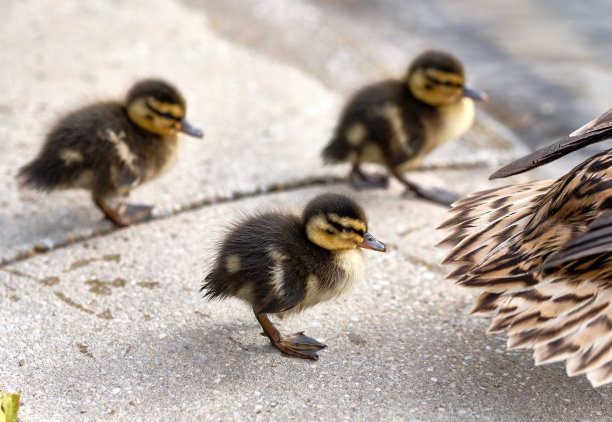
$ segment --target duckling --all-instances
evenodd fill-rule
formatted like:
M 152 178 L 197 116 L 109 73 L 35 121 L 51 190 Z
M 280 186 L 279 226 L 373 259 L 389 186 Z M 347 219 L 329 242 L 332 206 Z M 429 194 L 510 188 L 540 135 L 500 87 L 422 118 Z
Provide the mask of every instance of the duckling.
M 180 144 L 177 131 L 196 137 L 202 138 L 204 133 L 185 120 L 186 106 L 184 98 L 176 88 L 167 82 L 156 79 L 145 79 L 134 84 L 129 91 L 125 103 L 117 101 L 98 102 L 72 112 L 59 120 L 47 135 L 45 142 L 37 158 L 20 169 L 18 178 L 23 186 L 45 191 L 69 188 L 83 188 L 91 191 L 94 202 L 110 220 L 120 227 L 150 219 L 152 206 L 120 204 L 114 208 L 108 201 L 114 197 L 125 196 L 135 187 L 158 176 L 171 167 L 176 160 Z
M 508 331 L 508 349 L 524 347 L 533 348 L 536 365 L 565 360 L 568 376 L 586 373 L 594 388 L 612 381 L 612 149 L 593 155 L 556 181 L 540 181 L 491 189 L 473 194 L 454 204 L 451 212 L 456 214 L 440 226 L 453 232 L 439 244 L 454 247 L 443 262 L 457 268 L 448 276 L 460 285 L 479 289 L 482 293 L 471 313 L 484 314 L 496 313 L 488 332 Z M 499 177 L 526 171 L 589 144 L 612 136 L 612 109 L 608 112 L 560 141 L 506 166 L 491 177 Z
M 209 299 L 235 297 L 243 300 L 250 304 L 257 320 L 272 344 L 284 353 L 301 358 L 317 360 L 319 355 L 315 352 L 327 346 L 301 332 L 285 336 L 280 334 L 268 318 L 268 314 L 284 315 L 297 313 L 320 302 L 330 300 L 349 290 L 363 277 L 365 270 L 365 258 L 361 248 L 385 252 L 387 247 L 368 232 L 366 214 L 355 201 L 342 194 L 326 193 L 317 196 L 308 203 L 300 216 L 284 213 L 260 213 L 237 222 L 222 242 L 214 267 L 206 277 L 200 291 L 207 290 L 205 294 Z
M 452 139 L 459 137 L 471 127 L 474 117 L 474 102 L 486 99 L 485 93 L 466 86 L 464 71 L 461 62 L 449 53 L 430 50 L 419 55 L 412 62 L 404 80 L 387 80 L 364 88 L 356 93 L 344 108 L 332 139 L 322 152 L 323 160 L 328 164 L 348 161 L 353 164 L 349 179 L 356 188 L 387 187 L 388 177 L 380 175 L 368 175 L 361 170 L 360 163 L 373 163 L 385 165 L 391 173 L 410 190 L 423 198 L 447 205 L 458 199 L 457 195 L 439 189 L 427 190 L 410 181 L 404 176 L 404 172 L 417 168 L 425 156 L 435 148 Z

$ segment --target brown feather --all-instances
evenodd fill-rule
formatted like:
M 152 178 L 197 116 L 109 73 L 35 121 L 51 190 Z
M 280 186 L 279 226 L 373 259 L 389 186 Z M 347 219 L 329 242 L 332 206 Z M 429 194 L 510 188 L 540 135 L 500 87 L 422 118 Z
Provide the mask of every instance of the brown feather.
M 453 207 L 450 218 L 439 227 L 451 232 L 439 245 L 452 248 L 443 263 L 455 267 L 449 276 L 463 286 L 480 289 L 482 293 L 472 311 L 481 314 L 495 314 L 488 332 L 508 331 L 508 348 L 531 347 L 537 364 L 566 360 L 568 376 L 584 373 L 595 387 L 612 381 L 612 228 L 612 149 L 593 156 L 556 181 L 536 182 L 491 189 L 473 194 L 456 202 Z

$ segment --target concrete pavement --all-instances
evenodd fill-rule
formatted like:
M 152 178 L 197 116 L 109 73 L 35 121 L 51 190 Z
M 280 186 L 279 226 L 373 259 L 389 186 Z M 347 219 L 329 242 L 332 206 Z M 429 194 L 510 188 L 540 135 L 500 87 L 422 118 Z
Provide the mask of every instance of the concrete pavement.
M 3 184 L 0 201 L 0 256 L 4 262 L 0 269 L 0 384 L 4 390 L 22 390 L 20 417 L 26 421 L 71 420 L 399 420 L 466 419 L 505 420 L 560 419 L 603 420 L 609 417 L 610 386 L 594 390 L 583 377 L 566 378 L 562 364 L 535 368 L 529 351 L 506 352 L 503 338 L 484 335 L 488 320 L 466 315 L 477 293 L 454 287 L 438 264 L 444 253 L 432 246 L 443 236 L 432 229 L 444 219 L 445 208 L 403 195 L 396 182 L 387 190 L 358 193 L 335 181 L 345 174 L 346 167 L 323 167 L 318 156 L 333 127 L 343 96 L 308 74 L 230 42 L 211 31 L 206 11 L 163 0 L 120 2 L 60 2 L 29 0 L 0 5 L 6 23 L 0 28 L 1 68 L 0 128 Z M 282 332 L 302 331 L 328 344 L 317 362 L 286 358 L 267 343 L 249 309 L 238 301 L 206 302 L 197 291 L 212 256 L 212 249 L 230 220 L 244 211 L 281 205 L 297 209 L 316 193 L 331 189 L 351 192 L 369 213 L 371 231 L 390 246 L 388 254 L 368 253 L 367 277 L 351 293 L 279 323 Z M 19 167 L 34 156 L 50 123 L 69 108 L 100 97 L 120 97 L 136 78 L 152 75 L 165 77 L 180 86 L 187 98 L 189 120 L 204 127 L 208 136 L 202 141 L 187 139 L 178 165 L 164 177 L 135 191 L 131 201 L 157 204 L 155 220 L 119 231 L 103 220 L 84 191 L 60 192 L 47 196 L 18 189 L 13 178 Z M 492 186 L 486 177 L 496 165 L 522 152 L 505 128 L 481 113 L 471 133 L 435 153 L 412 178 L 428 185 L 445 186 L 463 193 Z

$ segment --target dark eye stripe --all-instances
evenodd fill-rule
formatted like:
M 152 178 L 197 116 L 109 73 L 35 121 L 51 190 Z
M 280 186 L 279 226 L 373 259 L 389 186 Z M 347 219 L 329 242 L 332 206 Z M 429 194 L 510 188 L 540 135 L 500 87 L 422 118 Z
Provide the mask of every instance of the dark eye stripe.
M 426 78 L 431 82 L 437 85 L 449 86 L 461 88 L 463 85 L 458 83 L 454 83 L 450 81 L 442 81 L 431 76 L 426 74 Z
M 180 122 L 182 119 L 175 116 L 169 112 L 165 112 L 163 113 L 154 108 L 149 104 L 145 102 L 145 104 L 149 110 L 150 110 L 159 116 Z
M 348 233 L 352 232 L 357 234 L 363 237 L 364 235 L 364 231 L 362 230 L 355 229 L 354 227 L 348 226 L 344 226 L 336 222 L 327 219 L 328 224 L 329 224 L 335 228 L 338 232 L 343 232 L 343 231 Z
M 343 231 L 347 232 L 348 233 L 355 233 L 361 236 L 362 237 L 364 236 L 364 232 L 361 230 L 355 229 L 354 227 L 346 226 L 344 228 L 343 226 Z
M 341 224 L 328 220 L 326 221 L 338 231 L 343 231 L 343 227 L 344 228 Z

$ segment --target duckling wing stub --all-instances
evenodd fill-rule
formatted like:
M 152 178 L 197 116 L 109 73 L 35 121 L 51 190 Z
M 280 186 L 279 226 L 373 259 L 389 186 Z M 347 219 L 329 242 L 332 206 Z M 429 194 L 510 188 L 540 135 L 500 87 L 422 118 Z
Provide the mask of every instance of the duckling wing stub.
M 118 183 L 118 187 L 127 187 L 134 186 L 140 183 L 146 179 L 147 175 L 147 170 L 143 163 L 138 163 L 138 165 L 128 166 L 124 165 L 120 166 L 119 172 Z
M 275 269 L 272 273 L 273 279 L 268 281 L 265 298 L 262 302 L 263 304 L 259 309 L 255 309 L 257 313 L 279 313 L 286 312 L 298 306 L 305 296 L 305 278 L 301 277 L 298 271 L 292 268 L 291 261 L 284 261 L 281 267 Z
M 343 110 L 333 138 L 322 152 L 325 163 L 341 162 L 349 159 L 355 163 L 370 162 L 393 167 L 411 160 L 421 151 L 425 142 L 425 130 L 414 99 L 406 96 L 406 87 L 398 81 L 386 81 L 363 88 L 354 95 Z
M 612 109 L 603 115 L 591 122 L 580 128 L 565 138 L 548 146 L 542 148 L 501 168 L 491 175 L 490 179 L 502 178 L 522 173 L 553 161 L 559 158 L 584 147 L 608 138 L 612 137 Z
M 567 263 L 570 261 L 601 253 L 612 252 L 612 211 L 607 211 L 590 224 L 586 232 L 578 236 L 566 244 L 562 249 L 543 265 L 543 269 L 545 270 L 561 264 Z

